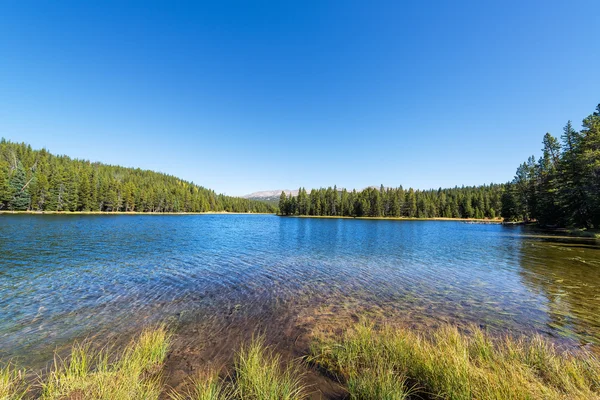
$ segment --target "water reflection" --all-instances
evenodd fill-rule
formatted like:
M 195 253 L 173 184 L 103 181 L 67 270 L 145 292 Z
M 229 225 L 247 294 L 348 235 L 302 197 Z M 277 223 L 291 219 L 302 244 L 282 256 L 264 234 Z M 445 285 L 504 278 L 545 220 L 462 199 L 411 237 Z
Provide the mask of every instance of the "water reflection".
M 590 343 L 599 344 L 600 321 L 598 317 L 600 313 L 600 250 L 594 241 L 588 240 L 570 240 L 550 237 L 526 239 L 522 241 L 521 249 L 521 275 L 525 284 L 529 287 L 531 291 L 539 294 L 546 299 L 544 303 L 548 317 L 548 329 L 551 333 L 565 337 L 575 338 L 583 344 Z

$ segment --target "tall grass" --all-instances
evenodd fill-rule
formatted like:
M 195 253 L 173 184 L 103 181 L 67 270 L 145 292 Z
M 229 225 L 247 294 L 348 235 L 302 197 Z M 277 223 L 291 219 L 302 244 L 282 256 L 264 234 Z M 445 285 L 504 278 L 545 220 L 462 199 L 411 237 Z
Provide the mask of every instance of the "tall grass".
M 94 351 L 88 343 L 74 345 L 70 356 L 64 360 L 56 357 L 54 365 L 47 378 L 42 384 L 42 390 L 41 399 L 74 399 L 117 400 L 135 400 L 139 399 L 152 400 L 157 399 L 162 391 L 161 370 L 169 347 L 170 335 L 163 325 L 157 328 L 145 330 L 120 353 L 112 355 L 108 350 Z
M 242 346 L 236 356 L 234 370 L 228 380 L 220 380 L 216 373 L 205 373 L 192 380 L 191 389 L 184 393 L 170 393 L 171 400 L 298 400 L 306 398 L 306 389 L 302 382 L 303 373 L 298 362 L 284 363 L 280 356 L 265 344 L 264 337 L 254 337 L 248 345 Z
M 407 399 L 412 390 L 407 388 L 405 375 L 401 372 L 398 372 L 391 363 L 384 362 L 380 362 L 364 368 L 350 372 L 347 381 L 348 391 L 354 399 L 368 400 L 372 399 L 389 400 L 402 400 Z
M 314 342 L 311 350 L 313 361 L 330 375 L 335 375 L 345 384 L 351 399 L 366 400 L 402 400 L 410 398 L 463 400 L 538 399 L 600 399 L 600 361 L 593 354 L 585 352 L 567 353 L 559 351 L 549 342 L 538 336 L 527 338 L 493 338 L 476 326 L 464 332 L 449 324 L 425 333 L 389 326 L 376 327 L 368 323 L 359 323 L 338 336 L 323 335 Z M 53 367 L 42 383 L 38 398 L 45 400 L 139 400 L 155 400 L 166 393 L 161 376 L 170 341 L 170 333 L 163 326 L 144 331 L 119 353 L 106 350 L 94 351 L 88 343 L 74 345 L 70 356 L 64 360 L 57 357 Z M 240 349 L 235 358 L 234 367 L 225 380 L 214 373 L 204 373 L 194 379 L 186 392 L 168 394 L 172 400 L 299 400 L 308 397 L 301 366 L 298 362 L 285 363 L 281 356 L 265 344 L 264 338 L 258 337 Z M 20 400 L 26 398 L 27 392 L 23 372 L 9 365 L 0 368 L 0 400 Z
M 155 329 L 145 330 L 120 352 L 116 353 L 106 349 L 96 351 L 89 342 L 73 345 L 70 355 L 65 360 L 56 356 L 52 369 L 40 384 L 41 388 L 38 399 L 46 400 L 157 400 L 164 391 L 162 372 L 170 341 L 170 334 L 163 325 Z M 193 379 L 187 391 L 178 393 L 173 391 L 167 395 L 173 400 L 298 400 L 306 397 L 306 391 L 301 381 L 303 375 L 297 362 L 284 363 L 279 355 L 265 345 L 263 337 L 252 339 L 248 345 L 241 348 L 236 357 L 234 370 L 228 380 L 221 380 L 217 373 L 205 373 Z M 20 400 L 25 398 L 27 389 L 22 372 L 9 365 L 0 368 L 0 400 Z
M 219 379 L 219 377 L 217 373 L 209 371 L 201 374 L 191 381 L 192 388 L 183 393 L 172 392 L 169 396 L 172 400 L 228 400 L 233 398 L 233 389 L 228 385 Z
M 239 351 L 235 365 L 235 395 L 241 400 L 293 400 L 305 398 L 305 388 L 302 383 L 302 374 L 297 364 L 292 362 L 284 366 L 280 356 L 265 345 L 263 338 L 259 337 L 253 339 L 249 345 L 245 346 Z
M 0 366 L 0 400 L 20 400 L 24 398 L 27 392 L 27 386 L 24 377 L 24 371 L 15 368 L 10 364 Z
M 508 337 L 501 340 L 494 340 L 479 328 L 472 327 L 469 334 L 461 333 L 456 327 L 447 325 L 426 334 L 388 326 L 378 329 L 367 323 L 361 323 L 346 332 L 339 338 L 323 336 L 314 345 L 312 349 L 314 359 L 317 364 L 346 381 L 352 399 L 403 399 L 412 394 L 425 398 L 464 399 L 600 399 L 600 361 L 593 355 L 585 352 L 574 354 L 559 352 L 554 346 L 538 336 L 528 339 L 516 339 Z

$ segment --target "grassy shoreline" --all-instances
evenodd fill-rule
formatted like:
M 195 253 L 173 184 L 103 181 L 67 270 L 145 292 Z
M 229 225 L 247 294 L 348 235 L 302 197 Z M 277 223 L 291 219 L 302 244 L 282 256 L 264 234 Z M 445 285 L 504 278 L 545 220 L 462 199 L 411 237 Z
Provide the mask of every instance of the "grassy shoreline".
M 452 325 L 443 325 L 429 332 L 417 332 L 408 328 L 389 325 L 379 326 L 362 321 L 340 334 L 326 335 L 314 343 L 312 350 L 314 363 L 346 384 L 351 399 L 477 399 L 481 400 L 522 399 L 600 399 L 600 361 L 594 354 L 585 352 L 571 353 L 560 351 L 550 342 L 537 335 L 528 338 L 494 337 L 475 325 L 463 331 Z
M 42 399 L 103 400 L 169 399 L 174 400 L 297 400 L 313 398 L 318 394 L 307 379 L 309 373 L 341 386 L 344 396 L 326 397 L 332 399 L 344 398 L 372 400 L 439 399 L 489 400 L 542 398 L 552 400 L 571 398 L 600 399 L 600 359 L 593 353 L 583 350 L 568 352 L 556 348 L 553 343 L 537 335 L 529 337 L 493 336 L 475 325 L 461 329 L 454 325 L 445 324 L 426 332 L 403 326 L 373 323 L 363 319 L 341 329 L 325 330 L 315 326 L 310 336 L 310 347 L 301 358 L 284 357 L 259 334 L 236 349 L 234 360 L 228 365 L 216 367 L 206 359 L 201 369 L 187 372 L 187 385 L 176 390 L 165 383 L 166 362 L 169 357 L 174 333 L 162 325 L 144 330 L 119 352 L 104 349 L 96 351 L 90 342 L 73 345 L 71 355 L 63 359 L 56 357 L 48 375 L 26 382 L 25 372 L 12 365 L 0 366 L 0 400 Z

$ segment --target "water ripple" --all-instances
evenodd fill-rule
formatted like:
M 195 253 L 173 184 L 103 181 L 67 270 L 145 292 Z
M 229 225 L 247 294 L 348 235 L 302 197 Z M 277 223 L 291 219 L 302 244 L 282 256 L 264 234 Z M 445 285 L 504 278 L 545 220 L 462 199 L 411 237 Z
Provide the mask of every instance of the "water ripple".
M 50 216 L 5 215 L 0 217 L 0 357 L 46 357 L 57 345 L 88 335 L 118 331 L 195 311 L 210 320 L 225 320 L 235 313 L 240 318 L 258 316 L 263 311 L 301 298 L 313 302 L 348 299 L 357 302 L 389 305 L 415 317 L 467 321 L 499 328 L 541 332 L 582 342 L 600 343 L 600 272 L 600 248 L 596 242 L 535 237 L 524 233 L 522 228 L 493 225 L 472 225 L 455 222 L 383 221 L 279 218 L 268 216 Z

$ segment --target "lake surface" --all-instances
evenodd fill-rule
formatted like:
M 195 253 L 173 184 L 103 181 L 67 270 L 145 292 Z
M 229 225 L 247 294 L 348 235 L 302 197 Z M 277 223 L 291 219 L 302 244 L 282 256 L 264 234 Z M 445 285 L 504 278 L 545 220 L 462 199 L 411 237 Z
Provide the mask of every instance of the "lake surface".
M 508 329 L 518 332 L 539 332 L 570 343 L 600 345 L 600 242 L 591 240 L 538 236 L 522 228 L 437 221 L 382 221 L 288 218 L 259 215 L 121 215 L 117 216 L 95 215 L 1 215 L 0 220 L 0 358 L 15 358 L 30 362 L 48 358 L 54 349 L 79 337 L 130 331 L 157 321 L 195 315 L 199 318 L 226 319 L 234 313 L 241 319 L 267 318 L 285 304 L 316 305 L 344 301 L 354 304 L 377 304 L 394 309 L 408 319 L 475 323 L 494 329 Z

